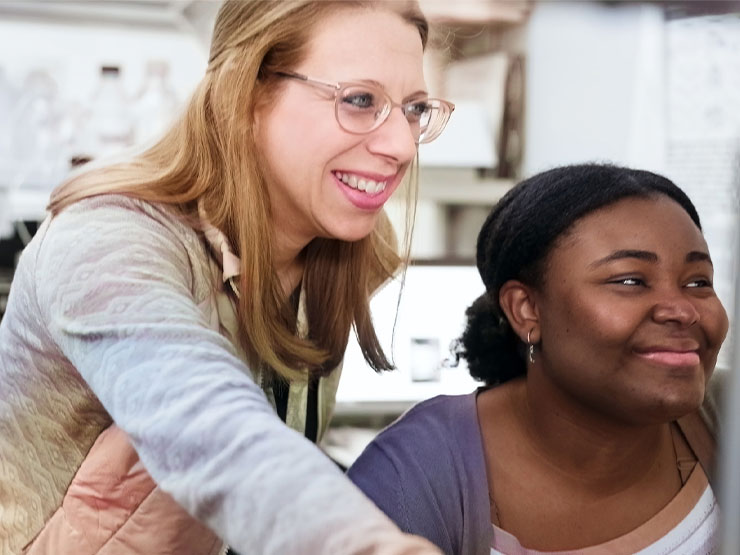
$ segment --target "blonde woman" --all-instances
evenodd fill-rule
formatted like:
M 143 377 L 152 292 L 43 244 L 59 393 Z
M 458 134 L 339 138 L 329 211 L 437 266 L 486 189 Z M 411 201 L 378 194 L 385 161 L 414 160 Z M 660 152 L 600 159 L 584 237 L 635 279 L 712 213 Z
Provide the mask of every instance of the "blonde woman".
M 311 443 L 320 439 L 329 422 L 347 336 L 354 325 L 367 362 L 375 371 L 391 368 L 375 337 L 367 299 L 402 264 L 383 207 L 412 166 L 419 143 L 433 140 L 442 130 L 454 106 L 427 96 L 421 64 L 428 27 L 415 2 L 304 1 L 226 1 L 217 16 L 207 71 L 178 123 L 155 145 L 128 162 L 88 171 L 64 183 L 51 197 L 50 214 L 20 260 L 0 335 L 0 553 L 218 553 L 227 544 L 240 553 L 390 553 L 435 552 L 426 541 L 400 533 Z

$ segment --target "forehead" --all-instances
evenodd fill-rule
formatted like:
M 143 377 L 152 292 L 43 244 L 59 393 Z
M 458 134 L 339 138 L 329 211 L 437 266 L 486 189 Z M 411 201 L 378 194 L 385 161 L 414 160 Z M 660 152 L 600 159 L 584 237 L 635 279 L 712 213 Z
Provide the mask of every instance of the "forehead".
M 701 232 L 686 211 L 675 201 L 662 195 L 647 198 L 635 197 L 623 199 L 589 214 L 576 222 L 561 242 L 555 246 L 551 254 L 554 259 L 560 253 L 571 259 L 597 257 L 604 256 L 616 250 L 643 250 L 656 253 L 661 258 L 676 256 L 682 260 L 689 251 L 707 251 L 706 242 Z
M 418 30 L 399 15 L 387 10 L 356 7 L 347 7 L 330 14 L 315 27 L 309 40 L 306 58 L 297 69 L 312 76 L 329 80 L 344 81 L 371 79 L 379 82 L 388 88 L 424 88 L 423 69 L 423 50 Z

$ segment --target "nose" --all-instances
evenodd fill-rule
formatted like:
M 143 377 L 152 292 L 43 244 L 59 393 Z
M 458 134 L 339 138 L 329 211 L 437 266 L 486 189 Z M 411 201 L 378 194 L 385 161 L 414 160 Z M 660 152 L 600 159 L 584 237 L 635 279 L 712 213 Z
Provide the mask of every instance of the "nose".
M 688 298 L 678 290 L 665 295 L 657 301 L 653 308 L 653 319 L 657 322 L 662 324 L 672 322 L 684 327 L 688 327 L 698 322 L 700 318 L 700 314 L 692 300 Z
M 386 120 L 376 129 L 369 134 L 367 143 L 369 152 L 390 158 L 401 165 L 411 162 L 416 155 L 417 151 L 416 138 L 413 133 L 410 125 L 400 106 L 395 106 L 391 110 Z

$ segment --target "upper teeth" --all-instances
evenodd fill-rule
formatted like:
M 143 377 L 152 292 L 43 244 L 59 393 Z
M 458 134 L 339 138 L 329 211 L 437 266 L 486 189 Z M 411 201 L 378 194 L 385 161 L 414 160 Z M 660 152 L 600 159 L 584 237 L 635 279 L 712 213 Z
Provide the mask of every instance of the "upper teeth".
M 386 181 L 378 182 L 365 178 L 360 178 L 354 175 L 345 173 L 335 172 L 335 174 L 341 181 L 354 189 L 364 191 L 369 194 L 377 194 L 385 190 L 387 183 Z

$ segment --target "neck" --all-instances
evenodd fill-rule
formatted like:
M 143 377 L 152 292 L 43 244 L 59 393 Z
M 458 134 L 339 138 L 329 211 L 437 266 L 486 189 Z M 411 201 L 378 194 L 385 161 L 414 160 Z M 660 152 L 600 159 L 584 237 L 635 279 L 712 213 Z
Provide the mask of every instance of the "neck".
M 304 265 L 303 250 L 309 241 L 301 240 L 297 240 L 277 231 L 275 234 L 273 246 L 273 266 L 281 284 L 283 292 L 288 296 L 298 285 L 302 279 Z
M 531 372 L 512 398 L 517 417 L 523 427 L 523 436 L 536 457 L 558 474 L 591 490 L 618 491 L 644 479 L 661 468 L 661 463 L 667 455 L 673 457 L 669 423 L 641 425 L 620 421 L 577 402 L 549 384 L 543 383 L 548 379 L 536 372 Z

